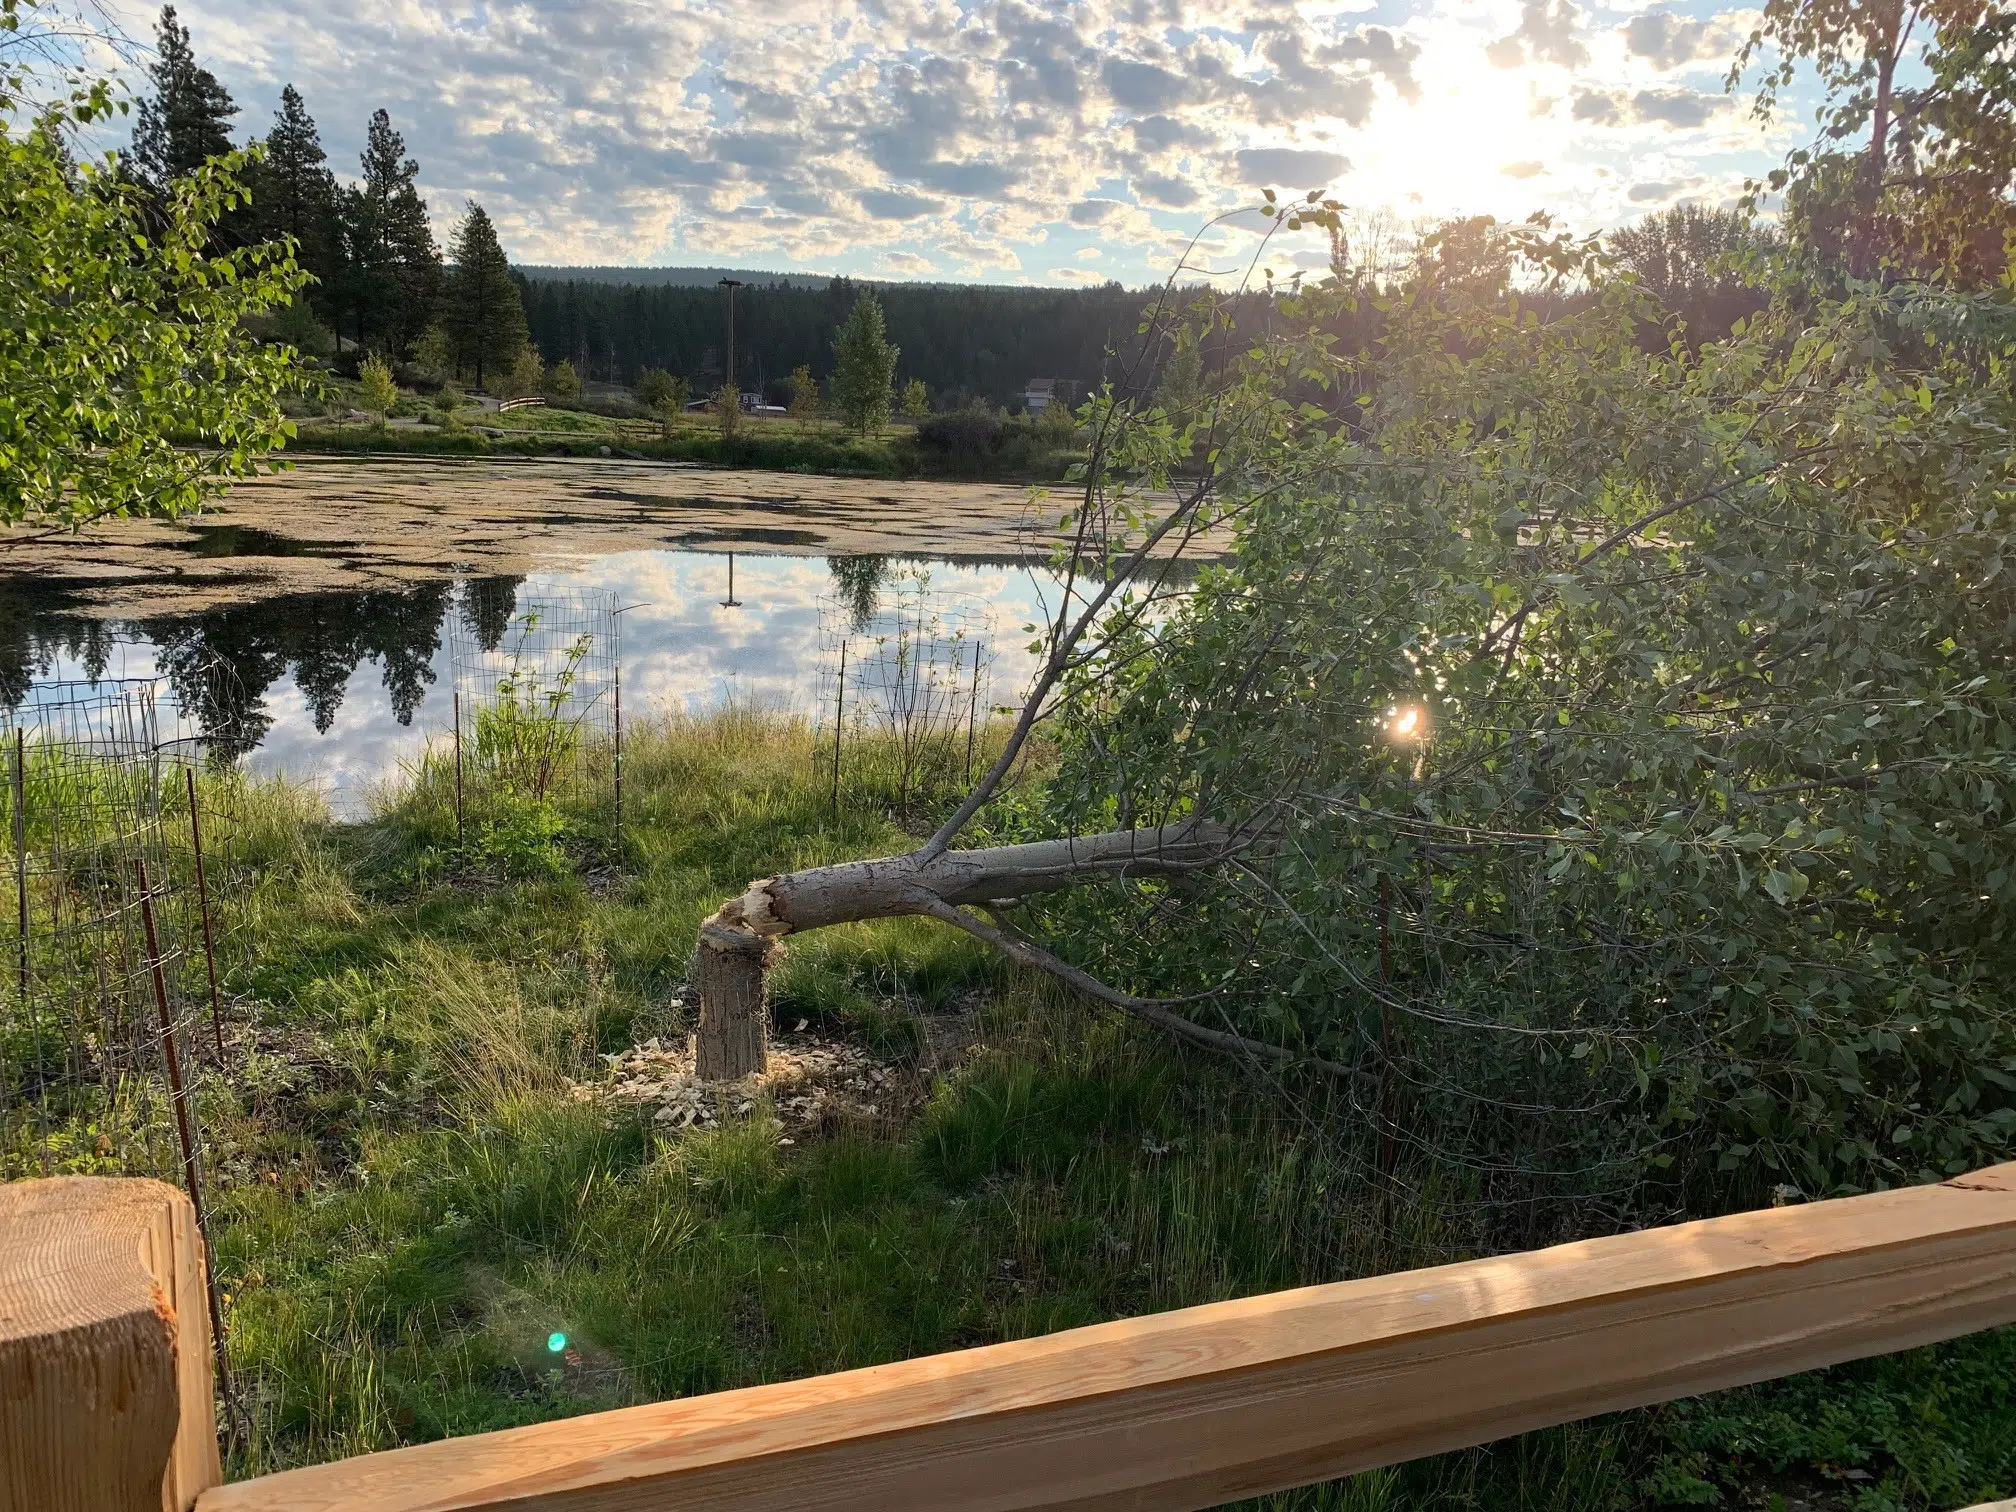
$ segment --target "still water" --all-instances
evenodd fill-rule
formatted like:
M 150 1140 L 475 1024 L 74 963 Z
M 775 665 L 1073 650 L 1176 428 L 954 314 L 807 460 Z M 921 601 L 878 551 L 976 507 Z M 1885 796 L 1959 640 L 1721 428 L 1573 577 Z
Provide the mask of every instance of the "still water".
M 12 707 L 57 695 L 57 684 L 158 677 L 172 718 L 237 752 L 254 774 L 280 774 L 318 786 L 340 818 L 363 814 L 370 790 L 449 728 L 450 637 L 458 624 L 490 635 L 542 596 L 608 589 L 621 605 L 621 676 L 626 716 L 673 708 L 699 712 L 731 700 L 812 711 L 832 656 L 820 629 L 927 574 L 930 595 L 954 603 L 983 630 L 992 659 L 985 696 L 997 703 L 1018 701 L 1034 669 L 1024 627 L 1054 609 L 1055 579 L 1040 565 L 647 550 L 621 553 L 525 577 L 422 584 L 402 591 L 297 595 L 177 617 L 129 621 L 90 619 L 4 589 L 16 604 L 0 617 L 0 700 Z

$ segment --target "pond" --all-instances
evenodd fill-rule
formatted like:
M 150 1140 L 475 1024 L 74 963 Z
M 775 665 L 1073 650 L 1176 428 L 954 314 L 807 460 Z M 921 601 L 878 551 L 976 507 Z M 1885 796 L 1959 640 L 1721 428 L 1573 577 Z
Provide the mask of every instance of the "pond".
M 168 718 L 239 755 L 254 774 L 281 774 L 319 787 L 341 819 L 362 816 L 372 790 L 449 729 L 450 643 L 459 634 L 487 640 L 541 599 L 603 589 L 620 605 L 621 682 L 626 715 L 676 708 L 699 712 L 732 700 L 812 712 L 831 673 L 834 625 L 857 619 L 891 594 L 927 592 L 933 601 L 954 605 L 988 650 L 986 702 L 1017 703 L 1034 671 L 1027 627 L 1055 604 L 1056 580 L 1042 565 L 1013 559 L 940 561 L 889 556 L 807 556 L 650 549 L 617 552 L 525 575 L 432 581 L 368 591 L 297 594 L 214 607 L 186 615 L 113 620 L 81 614 L 60 590 L 15 581 L 0 586 L 0 702 L 15 708 L 64 695 L 62 685 L 158 678 Z

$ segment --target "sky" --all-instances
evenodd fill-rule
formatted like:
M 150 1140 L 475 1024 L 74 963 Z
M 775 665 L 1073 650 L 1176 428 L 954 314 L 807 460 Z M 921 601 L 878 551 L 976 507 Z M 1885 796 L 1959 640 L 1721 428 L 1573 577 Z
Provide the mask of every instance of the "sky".
M 421 165 L 420 182 L 441 235 L 471 198 L 486 206 L 515 262 L 638 265 L 706 264 L 890 278 L 1062 285 L 1159 282 L 1187 255 L 1192 267 L 1222 273 L 1252 260 L 1251 217 L 1205 228 L 1272 185 L 1288 195 L 1323 187 L 1362 221 L 1401 233 L 1434 217 L 1549 213 L 1577 232 L 1621 225 L 1682 200 L 1722 203 L 1784 156 L 1810 109 L 1763 128 L 1722 80 L 1756 13 L 1672 0 L 1352 0 L 1256 0 L 1206 6 L 1185 0 L 518 0 L 349 0 L 184 0 L 196 51 L 242 105 L 238 128 L 264 134 L 285 82 L 301 90 L 339 172 L 353 172 L 370 111 L 384 106 Z M 1327 250 L 1307 233 L 1269 244 L 1262 261 L 1279 272 L 1327 264 Z M 151 37 L 152 10 L 118 12 L 134 38 Z

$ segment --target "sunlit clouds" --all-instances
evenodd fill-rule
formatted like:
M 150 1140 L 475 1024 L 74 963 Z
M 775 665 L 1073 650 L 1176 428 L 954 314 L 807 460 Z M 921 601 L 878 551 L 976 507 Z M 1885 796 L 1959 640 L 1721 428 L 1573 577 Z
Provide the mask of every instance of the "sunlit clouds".
M 192 0 L 180 7 L 200 53 L 241 103 L 240 129 L 264 130 L 284 82 L 302 90 L 339 170 L 353 165 L 370 110 L 385 105 L 422 166 L 421 185 L 443 226 L 469 197 L 486 204 L 514 260 L 545 263 L 718 264 L 897 277 L 1062 283 L 1159 278 L 1200 224 L 1267 189 L 1327 189 L 1360 211 L 1385 212 L 1399 230 L 1436 215 L 1551 211 L 1577 230 L 1621 223 L 1681 198 L 1722 201 L 1783 152 L 1722 84 L 1750 15 L 1699 4 L 1580 5 L 1576 0 L 1435 0 L 1422 4 L 1255 0 L 1239 8 L 1157 0 L 1040 4 L 1017 0 L 777 0 L 762 6 L 610 0 L 470 4 L 452 0 L 360 0 L 340 15 L 305 0 Z M 1282 268 L 1321 266 L 1328 253 L 1312 235 L 1269 252 Z M 133 35 L 149 33 L 151 12 L 124 14 Z M 1237 232 L 1211 245 L 1238 262 Z

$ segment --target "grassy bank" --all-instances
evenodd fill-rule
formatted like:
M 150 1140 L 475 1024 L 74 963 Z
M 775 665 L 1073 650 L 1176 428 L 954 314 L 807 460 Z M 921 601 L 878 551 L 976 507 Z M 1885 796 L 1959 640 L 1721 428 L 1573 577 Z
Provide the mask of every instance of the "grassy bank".
M 869 757 L 851 762 L 848 800 L 834 813 L 803 724 L 734 713 L 640 730 L 626 738 L 626 827 L 616 848 L 585 818 L 543 851 L 501 839 L 457 849 L 451 785 L 435 766 L 385 795 L 373 823 L 335 827 L 302 795 L 267 786 L 239 794 L 239 927 L 230 958 L 233 1086 L 209 1085 L 202 1111 L 216 1150 L 219 1259 L 248 1421 L 234 1475 L 639 1401 L 857 1366 L 1119 1316 L 1450 1257 L 1454 1237 L 1400 1221 L 1382 1226 L 1354 1176 L 1362 1156 L 1321 1105 L 1286 1097 L 1004 970 L 964 936 L 913 920 L 852 927 L 795 939 L 775 987 L 780 1045 L 846 1045 L 877 1067 L 861 1090 L 808 1121 L 763 1096 L 713 1129 L 686 1129 L 607 1096 L 610 1055 L 684 1038 L 686 963 L 700 918 L 756 875 L 902 844 L 893 788 Z M 2016 1490 L 2016 1341 L 2006 1334 L 1440 1458 L 1267 1502 L 1280 1509 L 1610 1509 L 1680 1505 L 1946 1509 Z
M 445 412 L 402 400 L 404 412 L 423 423 L 397 426 L 302 415 L 289 451 L 311 454 L 382 453 L 437 456 L 612 455 L 725 467 L 891 479 L 935 478 L 1021 483 L 1058 481 L 1084 456 L 1070 430 L 1019 419 L 999 421 L 986 436 L 961 436 L 955 446 L 938 445 L 910 424 L 890 423 L 863 437 L 830 422 L 749 418 L 733 438 L 722 437 L 717 424 L 704 416 L 675 420 L 669 430 L 658 420 L 553 406 L 498 412 L 467 407 Z

